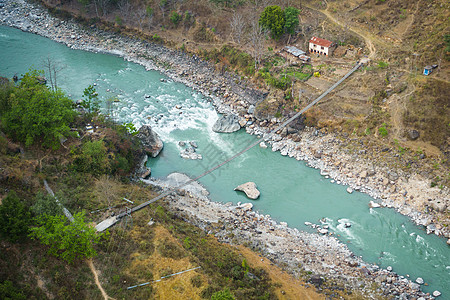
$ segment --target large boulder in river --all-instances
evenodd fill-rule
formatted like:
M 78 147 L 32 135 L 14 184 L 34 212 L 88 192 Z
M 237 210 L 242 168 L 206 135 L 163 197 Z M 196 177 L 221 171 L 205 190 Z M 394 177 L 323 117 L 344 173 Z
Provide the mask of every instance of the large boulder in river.
M 255 183 L 253 182 L 248 182 L 241 185 L 240 185 L 233 190 L 237 191 L 241 191 L 245 192 L 246 196 L 251 199 L 255 200 L 256 199 L 260 196 L 260 193 Z
M 229 133 L 233 132 L 238 131 L 241 127 L 239 123 L 239 119 L 236 115 L 230 114 L 228 115 L 224 115 L 219 118 L 213 126 L 212 129 L 214 132 L 225 133 Z
M 153 131 L 149 125 L 143 125 L 139 130 L 137 135 L 136 135 L 140 140 L 141 141 L 145 151 L 146 151 L 148 155 L 152 157 L 156 157 L 161 151 L 163 148 L 163 143 L 157 133 Z

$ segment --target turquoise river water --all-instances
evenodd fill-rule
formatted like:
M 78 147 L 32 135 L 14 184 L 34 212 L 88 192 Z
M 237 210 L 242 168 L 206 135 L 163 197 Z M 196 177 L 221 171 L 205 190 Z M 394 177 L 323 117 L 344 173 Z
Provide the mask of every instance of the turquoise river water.
M 261 197 L 252 203 L 259 212 L 271 215 L 276 221 L 285 221 L 292 227 L 307 231 L 312 230 L 304 225 L 305 221 L 319 224 L 319 219 L 325 219 L 334 233 L 356 254 L 362 256 L 365 261 L 385 267 L 390 266 L 398 273 L 414 280 L 420 276 L 430 285 L 423 287 L 424 291 L 431 292 L 436 289 L 442 292 L 442 298 L 450 299 L 450 248 L 443 239 L 430 235 L 403 216 L 391 209 L 383 208 L 372 209 L 368 207 L 370 196 L 357 192 L 348 195 L 344 186 L 333 184 L 305 164 L 266 149 L 255 147 L 223 168 L 199 180 L 211 192 L 210 197 L 213 201 L 228 202 L 248 202 L 245 196 L 233 190 L 238 184 L 254 180 L 261 192 Z M 160 78 L 168 79 L 159 72 L 146 70 L 141 66 L 110 55 L 96 54 L 72 49 L 42 37 L 0 25 L 0 76 L 11 77 L 15 74 L 22 74 L 32 67 L 43 70 L 43 60 L 49 57 L 62 68 L 58 76 L 58 85 L 75 99 L 80 99 L 84 88 L 95 83 L 98 91 L 103 100 L 112 96 L 121 99 L 116 105 L 117 119 L 122 122 L 133 122 L 138 128 L 143 124 L 150 124 L 166 144 L 159 157 L 149 161 L 153 177 L 163 177 L 175 171 L 195 176 L 229 156 L 242 149 L 256 138 L 247 134 L 242 130 L 232 134 L 217 134 L 210 129 L 219 116 L 206 98 L 190 88 L 170 80 L 161 83 Z M 182 148 L 178 145 L 178 141 L 196 141 L 199 147 L 198 152 L 204 156 L 202 161 L 183 160 L 179 155 Z M 338 223 L 342 218 L 353 225 L 347 229 Z M 181 109 L 174 107 L 181 104 Z

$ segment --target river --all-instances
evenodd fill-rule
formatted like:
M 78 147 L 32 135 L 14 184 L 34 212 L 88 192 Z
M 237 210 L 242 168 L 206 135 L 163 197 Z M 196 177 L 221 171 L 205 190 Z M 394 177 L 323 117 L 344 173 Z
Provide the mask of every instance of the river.
M 331 231 L 357 255 L 361 256 L 365 261 L 385 267 L 392 266 L 394 271 L 413 280 L 421 276 L 429 286 L 423 286 L 424 291 L 440 290 L 444 297 L 450 297 L 450 250 L 444 240 L 434 235 L 430 235 L 394 210 L 385 208 L 369 208 L 368 203 L 371 199 L 368 195 L 357 192 L 348 194 L 345 187 L 331 182 L 314 169 L 307 167 L 305 163 L 259 147 L 255 147 L 226 166 L 199 180 L 210 192 L 210 200 L 224 202 L 250 202 L 243 194 L 232 189 L 238 185 L 248 181 L 254 181 L 261 192 L 261 197 L 252 203 L 259 212 L 271 215 L 275 220 L 288 222 L 289 226 L 308 231 L 313 229 L 304 225 L 306 221 L 319 224 L 321 220 L 328 224 Z M 58 75 L 58 85 L 74 99 L 80 99 L 84 88 L 94 83 L 103 101 L 111 97 L 117 97 L 120 101 L 116 103 L 114 109 L 118 122 L 133 122 L 137 127 L 149 123 L 160 136 L 166 145 L 158 158 L 148 160 L 148 164 L 152 169 L 152 177 L 161 178 L 175 171 L 195 176 L 240 150 L 257 138 L 242 131 L 231 134 L 214 133 L 211 128 L 218 116 L 208 99 L 185 85 L 172 81 L 159 72 L 146 70 L 141 66 L 114 56 L 74 50 L 45 38 L 0 25 L 0 76 L 11 77 L 15 74 L 23 74 L 31 67 L 43 69 L 45 59 L 50 58 L 61 70 Z M 184 160 L 179 155 L 184 148 L 179 146 L 179 141 L 195 141 L 204 160 Z M 343 222 L 351 223 L 352 227 L 346 228 Z

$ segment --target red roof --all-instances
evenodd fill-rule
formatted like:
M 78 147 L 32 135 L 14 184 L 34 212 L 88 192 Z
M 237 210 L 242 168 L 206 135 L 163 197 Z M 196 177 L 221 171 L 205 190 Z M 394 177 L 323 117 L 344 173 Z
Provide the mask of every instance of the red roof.
M 326 47 L 330 47 L 333 43 L 334 42 L 328 41 L 328 40 L 316 37 L 312 37 L 309 42 L 320 46 Z

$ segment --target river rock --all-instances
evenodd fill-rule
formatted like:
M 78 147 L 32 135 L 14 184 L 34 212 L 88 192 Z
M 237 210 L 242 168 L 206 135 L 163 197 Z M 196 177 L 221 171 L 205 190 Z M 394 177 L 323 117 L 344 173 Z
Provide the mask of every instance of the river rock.
M 140 176 L 142 179 L 146 179 L 150 177 L 151 173 L 151 169 L 147 167 L 146 167 L 144 171 L 140 174 Z
M 248 182 L 243 184 L 242 184 L 235 188 L 234 190 L 237 191 L 243 191 L 246 195 L 249 198 L 254 200 L 258 198 L 260 195 L 260 193 L 256 186 L 257 185 L 253 182 Z
M 441 292 L 440 292 L 437 290 L 436 290 L 432 293 L 433 297 L 437 297 L 441 296 Z
M 259 146 L 264 149 L 268 148 L 268 147 L 264 141 L 260 143 Z
M 353 193 L 353 189 L 349 187 L 345 190 L 349 193 L 352 194 Z
M 212 129 L 214 132 L 225 133 L 229 133 L 237 131 L 241 128 L 238 117 L 232 114 L 228 115 L 224 115 L 219 118 L 213 126 Z
M 147 125 L 143 125 L 139 130 L 136 136 L 141 141 L 145 151 L 152 157 L 156 157 L 161 151 L 163 148 L 163 143 L 158 134 L 151 129 L 151 126 Z
M 381 205 L 371 200 L 369 203 L 369 207 L 372 208 L 377 208 L 381 207 Z
M 424 280 L 420 277 L 419 276 L 416 280 L 416 284 L 417 283 L 421 285 L 424 284 Z
M 251 210 L 253 208 L 253 204 L 251 203 L 244 203 L 239 206 L 239 207 L 245 210 Z

